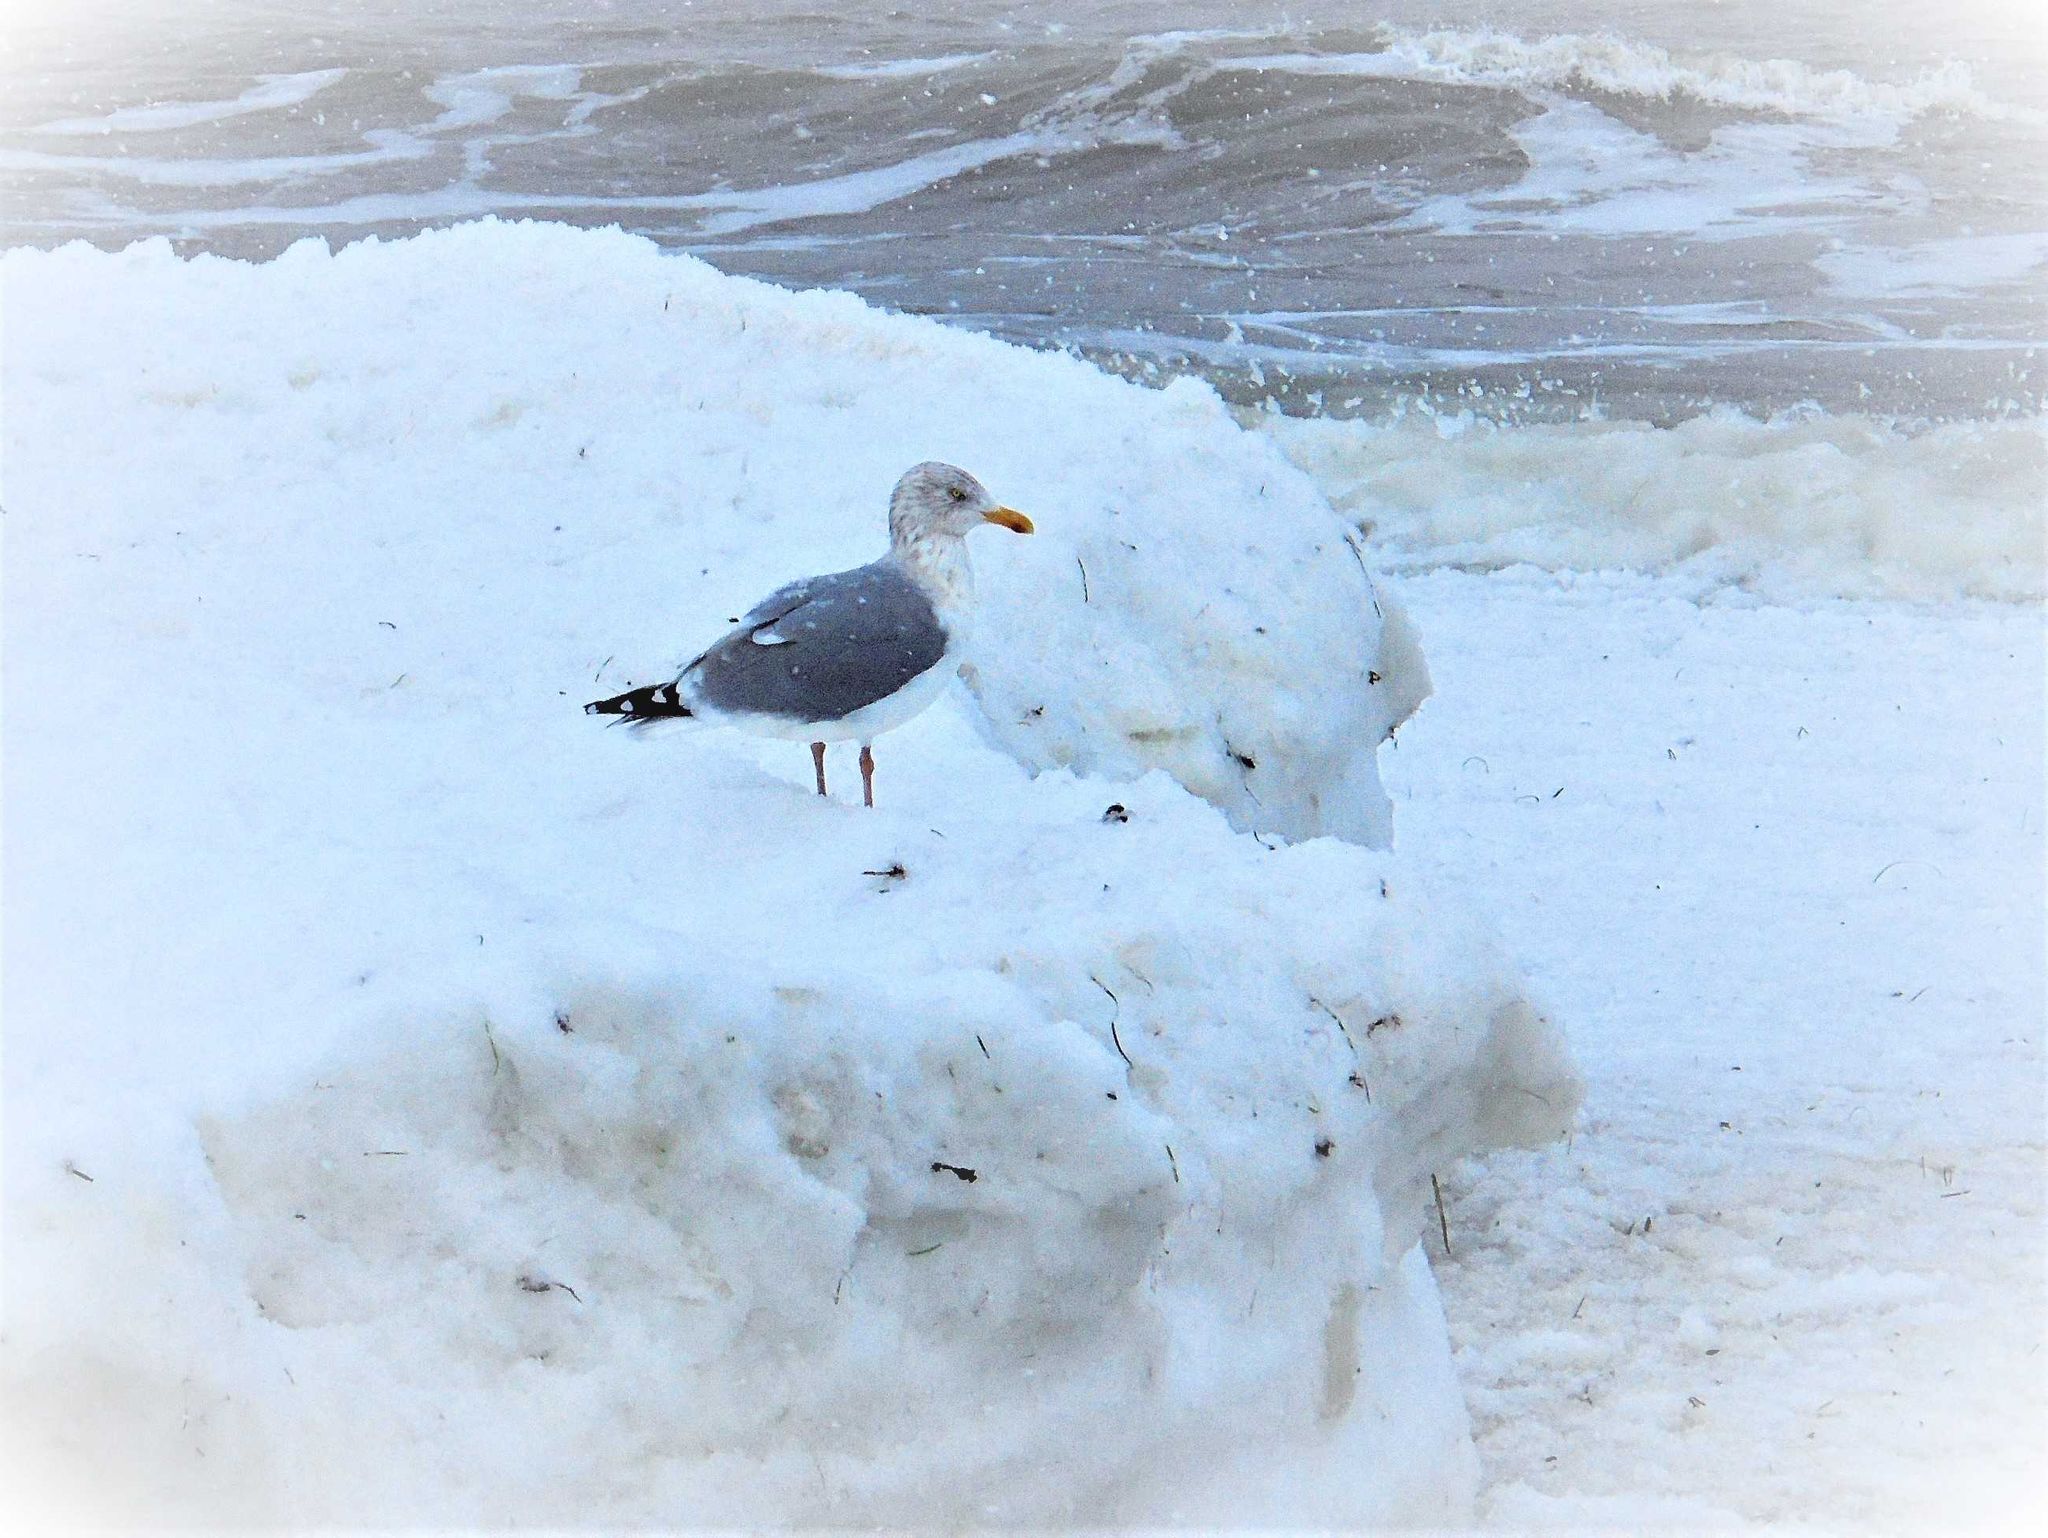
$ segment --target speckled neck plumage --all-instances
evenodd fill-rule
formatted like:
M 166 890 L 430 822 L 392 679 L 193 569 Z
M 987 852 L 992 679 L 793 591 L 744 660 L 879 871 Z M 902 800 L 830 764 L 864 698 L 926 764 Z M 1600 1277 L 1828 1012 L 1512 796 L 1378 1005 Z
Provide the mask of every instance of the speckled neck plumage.
M 963 619 L 974 602 L 974 577 L 966 541 L 961 535 L 932 531 L 907 536 L 892 530 L 891 555 L 926 593 L 937 610 L 948 619 L 949 625 Z

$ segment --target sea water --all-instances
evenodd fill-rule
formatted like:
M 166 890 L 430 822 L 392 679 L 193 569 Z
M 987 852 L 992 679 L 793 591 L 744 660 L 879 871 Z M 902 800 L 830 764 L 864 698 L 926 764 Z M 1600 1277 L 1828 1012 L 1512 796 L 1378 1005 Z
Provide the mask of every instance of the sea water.
M 791 0 L 322 6 L 249 0 L 172 8 L 129 1 L 19 21 L 0 122 L 0 163 L 13 185 L 9 244 L 172 236 L 186 250 L 266 257 L 295 239 L 389 237 L 488 213 L 622 226 L 737 271 L 794 286 L 832 286 L 1034 345 L 1068 346 L 1135 372 L 1200 370 L 1236 398 L 1345 415 L 1446 398 L 1495 416 L 1684 418 L 1714 404 L 1972 418 L 2036 412 L 2041 399 L 2042 265 L 2048 258 L 2048 80 L 2040 27 L 2020 3 L 1845 5 L 1841 0 L 1325 5 L 1083 3 L 836 9 Z

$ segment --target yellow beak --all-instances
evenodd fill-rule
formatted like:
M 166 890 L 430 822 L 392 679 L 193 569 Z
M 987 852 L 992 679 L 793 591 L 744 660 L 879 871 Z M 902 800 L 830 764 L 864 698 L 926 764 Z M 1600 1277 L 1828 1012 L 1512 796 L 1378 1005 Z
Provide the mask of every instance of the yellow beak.
M 1022 513 L 1005 506 L 1000 506 L 984 515 L 985 521 L 999 525 L 1020 534 L 1030 534 L 1034 532 L 1034 526 L 1031 519 Z

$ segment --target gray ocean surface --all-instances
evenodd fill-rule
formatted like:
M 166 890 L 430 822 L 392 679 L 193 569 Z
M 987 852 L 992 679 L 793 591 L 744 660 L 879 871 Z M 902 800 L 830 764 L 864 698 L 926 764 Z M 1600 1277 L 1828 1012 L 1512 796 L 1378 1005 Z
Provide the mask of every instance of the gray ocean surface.
M 1727 404 L 1761 416 L 1805 406 L 1916 423 L 2036 415 L 2041 407 L 2048 224 L 2048 71 L 2038 7 L 2006 0 L 1848 6 L 1832 0 L 1324 5 L 1070 3 L 827 10 L 820 2 L 310 4 L 257 0 L 182 5 L 102 0 L 9 22 L 0 131 L 7 245 L 170 237 L 181 250 L 262 259 L 309 235 L 337 245 L 492 215 L 622 227 L 726 269 L 794 287 L 827 286 L 1034 346 L 1068 348 L 1141 379 L 1196 371 L 1240 403 L 1272 402 L 1292 413 L 1376 417 L 1418 404 L 1507 420 L 1684 419 Z

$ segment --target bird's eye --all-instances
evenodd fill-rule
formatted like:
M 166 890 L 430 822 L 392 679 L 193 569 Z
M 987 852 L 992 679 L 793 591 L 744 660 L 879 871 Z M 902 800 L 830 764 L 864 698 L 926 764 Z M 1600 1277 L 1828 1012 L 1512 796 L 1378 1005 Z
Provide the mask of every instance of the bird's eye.
M 955 502 L 964 502 L 967 498 L 967 494 L 963 488 L 956 486 L 949 488 L 949 495 Z

